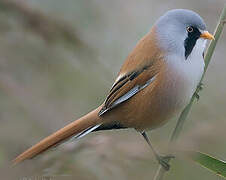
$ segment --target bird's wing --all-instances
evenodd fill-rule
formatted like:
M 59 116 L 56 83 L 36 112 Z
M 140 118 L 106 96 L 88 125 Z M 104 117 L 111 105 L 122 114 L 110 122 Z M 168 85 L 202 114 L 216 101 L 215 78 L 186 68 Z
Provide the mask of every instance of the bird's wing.
M 148 34 L 140 41 L 138 43 L 123 65 L 119 73 L 118 77 L 112 87 L 104 103 L 100 112 L 99 113 L 99 117 L 115 107 L 126 101 L 154 81 L 157 75 L 161 68 L 161 64 L 162 62 L 163 56 L 160 52 L 155 43 L 155 39 L 153 37 L 154 31 L 153 33 Z
M 156 77 L 158 73 L 159 72 L 151 67 L 146 68 L 146 67 L 140 71 L 135 71 L 129 74 L 124 76 L 114 83 L 105 101 L 104 105 L 99 113 L 99 117 L 100 116 L 117 106 L 126 101 L 130 98 L 134 96 L 136 94 L 141 90 L 146 87 L 155 80 Z

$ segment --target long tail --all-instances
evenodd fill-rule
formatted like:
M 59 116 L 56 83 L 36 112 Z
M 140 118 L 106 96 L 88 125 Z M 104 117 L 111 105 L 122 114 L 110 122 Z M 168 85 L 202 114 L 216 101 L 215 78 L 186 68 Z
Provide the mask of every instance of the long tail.
M 70 138 L 74 137 L 78 138 L 83 136 L 94 130 L 100 126 L 101 124 L 101 120 L 98 115 L 99 109 L 99 107 L 91 112 L 77 120 L 69 124 L 63 128 L 52 134 L 30 148 L 18 156 L 12 161 L 14 165 L 28 159 L 32 158 L 49 149 L 69 139 Z

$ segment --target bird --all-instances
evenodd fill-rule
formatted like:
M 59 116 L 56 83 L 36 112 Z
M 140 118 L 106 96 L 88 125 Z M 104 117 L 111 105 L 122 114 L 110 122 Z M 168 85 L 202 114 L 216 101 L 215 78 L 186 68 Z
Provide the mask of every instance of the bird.
M 30 159 L 53 147 L 54 147 L 72 138 L 78 139 L 92 132 L 103 130 L 133 128 L 142 135 L 152 150 L 157 160 L 164 169 L 169 170 L 169 165 L 166 160 L 173 156 L 164 156 L 159 154 L 152 145 L 146 133 L 146 131 L 160 127 L 173 117 L 181 113 L 190 100 L 196 89 L 201 79 L 204 69 L 205 64 L 204 59 L 204 51 L 206 46 L 207 40 L 214 40 L 214 36 L 207 31 L 205 22 L 199 14 L 191 10 L 183 9 L 172 9 L 163 14 L 154 24 L 150 30 L 135 46 L 132 52 L 129 54 L 121 68 L 104 102 L 98 107 L 92 111 L 45 138 L 27 150 L 16 157 L 13 161 L 15 165 L 27 159 Z

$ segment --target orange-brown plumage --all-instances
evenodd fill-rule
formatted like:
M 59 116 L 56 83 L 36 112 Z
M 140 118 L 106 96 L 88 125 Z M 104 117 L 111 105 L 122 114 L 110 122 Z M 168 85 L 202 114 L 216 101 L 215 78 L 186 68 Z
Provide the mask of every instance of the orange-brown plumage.
M 137 44 L 133 51 L 131 52 L 122 66 L 120 70 L 119 75 L 124 74 L 126 74 L 134 71 L 139 70 L 146 66 L 151 66 L 153 65 L 155 61 L 157 61 L 162 58 L 163 55 L 158 46 L 158 45 L 155 34 L 155 27 L 153 27 L 148 34 L 145 35 Z
M 129 127 L 134 128 L 141 132 L 145 130 L 157 127 L 164 123 L 174 115 L 182 110 L 191 97 L 201 77 L 204 66 L 202 54 L 205 43 L 202 39 L 197 46 L 192 46 L 196 50 L 191 51 L 191 47 L 187 47 L 190 54 L 184 52 L 186 43 L 185 38 L 187 37 L 186 24 L 192 22 L 198 27 L 204 30 L 205 25 L 201 18 L 193 12 L 186 10 L 174 10 L 162 17 L 146 36 L 140 40 L 134 49 L 129 55 L 121 68 L 117 78 L 110 91 L 104 103 L 98 108 L 54 133 L 41 141 L 20 155 L 13 161 L 15 164 L 27 159 L 32 158 L 46 150 L 76 135 L 85 134 L 101 127 L 110 127 L 116 125 L 119 127 Z M 208 39 L 214 38 L 206 30 L 203 36 L 200 32 L 200 37 Z M 158 39 L 160 34 L 163 36 L 160 48 L 160 39 Z M 168 34 L 168 29 L 172 32 L 174 36 Z M 185 15 L 188 18 L 181 18 L 181 14 Z M 168 28 L 164 28 L 168 24 Z M 179 32 L 177 28 L 181 28 Z M 183 55 L 186 54 L 186 59 Z M 178 40 L 176 37 L 178 34 Z M 186 20 L 187 22 L 182 22 Z
M 13 160 L 13 163 L 16 164 L 26 159 L 32 158 L 41 153 L 51 148 L 52 147 L 56 146 L 61 143 L 79 133 L 88 127 L 93 126 L 101 122 L 99 116 L 98 117 L 98 112 L 100 109 L 99 107 L 91 112 L 75 121 L 69 124 L 63 128 L 52 134 L 41 141 L 24 152 L 18 156 Z
M 174 107 L 168 107 L 169 111 L 167 114 L 166 107 L 167 102 L 162 102 L 169 91 L 173 90 L 170 84 L 173 79 L 171 76 L 167 77 L 171 70 L 167 69 L 166 62 L 164 59 L 164 52 L 160 50 L 156 42 L 155 29 L 154 27 L 143 39 L 139 41 L 135 48 L 132 52 L 128 57 L 122 67 L 118 76 L 122 77 L 133 72 L 140 71 L 142 72 L 134 79 L 130 81 L 128 77 L 125 84 L 112 94 L 110 91 L 110 95 L 105 103 L 106 107 L 110 106 L 113 102 L 133 88 L 136 85 L 141 85 L 146 83 L 150 79 L 155 76 L 155 80 L 147 87 L 142 90 L 131 98 L 125 102 L 119 105 L 105 114 L 103 114 L 103 118 L 110 119 L 108 122 L 115 121 L 123 126 L 128 127 L 132 127 L 140 131 L 153 128 L 162 124 L 165 120 L 169 119 L 169 116 L 174 113 Z M 117 88 L 117 82 L 116 80 L 114 87 L 111 91 Z M 120 78 L 116 79 L 120 81 Z
M 109 124 L 116 121 L 121 124 L 127 127 L 133 127 L 137 129 L 143 127 L 142 124 L 149 124 L 151 129 L 152 122 L 150 118 L 151 114 L 150 113 L 152 110 L 154 113 L 153 104 L 148 110 L 145 108 L 141 111 L 146 111 L 144 112 L 138 111 L 139 107 L 143 106 L 147 103 L 151 104 L 151 97 L 155 97 L 155 95 L 151 95 L 148 99 L 144 97 L 147 92 L 147 90 L 152 92 L 159 83 L 153 82 L 146 90 L 146 88 L 127 101 L 119 105 L 103 115 L 99 117 L 98 112 L 103 108 L 104 104 L 102 105 L 94 111 L 79 119 L 75 121 L 46 138 L 23 153 L 17 157 L 14 161 L 15 164 L 29 158 L 31 158 L 39 154 L 48 149 L 81 132 L 90 126 L 94 126 L 102 123 Z M 119 88 L 112 94 L 111 93 L 118 85 L 116 84 L 115 88 L 112 89 L 109 94 L 111 94 L 108 98 L 107 105 L 109 106 L 117 99 L 132 89 L 135 85 L 139 84 L 141 85 L 151 78 L 156 75 L 159 79 L 161 77 L 160 72 L 162 66 L 163 60 L 163 55 L 156 45 L 156 40 L 154 34 L 154 27 L 143 39 L 139 41 L 135 48 L 126 60 L 120 71 L 119 75 L 127 75 L 133 72 L 141 72 L 134 80 L 125 79 L 125 84 Z M 150 123 L 144 123 L 144 121 L 148 121 Z M 139 102 L 138 98 L 143 99 Z

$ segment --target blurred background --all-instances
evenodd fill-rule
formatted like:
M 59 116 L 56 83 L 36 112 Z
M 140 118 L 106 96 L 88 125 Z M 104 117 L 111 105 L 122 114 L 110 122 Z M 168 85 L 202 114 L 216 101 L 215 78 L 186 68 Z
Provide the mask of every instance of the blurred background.
M 108 180 L 118 179 L 123 180 L 129 179 L 133 180 L 137 179 L 148 180 L 153 178 L 158 166 L 151 151 L 140 135 L 131 129 L 93 133 L 85 137 L 78 142 L 67 143 L 52 151 L 44 154 L 13 168 L 9 167 L 12 159 L 29 147 L 51 133 L 90 111 L 102 103 L 110 88 L 124 60 L 139 39 L 147 33 L 157 18 L 169 9 L 180 8 L 186 8 L 198 12 L 206 22 L 209 32 L 213 32 L 225 0 L 189 0 L 158 0 L 129 0 L 125 1 L 119 0 L 65 0 L 0 0 L 0 153 L 0 179 L 32 180 L 39 178 L 51 179 Z M 204 90 L 200 92 L 201 99 L 193 106 L 178 142 L 179 148 L 193 149 L 207 153 L 226 160 L 226 143 L 225 139 L 226 133 L 225 129 L 226 125 L 226 85 L 225 81 L 226 73 L 226 27 L 219 42 L 204 80 Z M 203 178 L 207 180 L 220 178 L 198 165 L 183 158 L 178 158 L 172 161 L 171 171 L 167 173 L 166 179 L 181 179 L 186 180 Z M 154 145 L 161 153 L 167 152 L 167 144 L 176 122 L 176 117 L 163 127 L 153 131 L 149 134 Z

